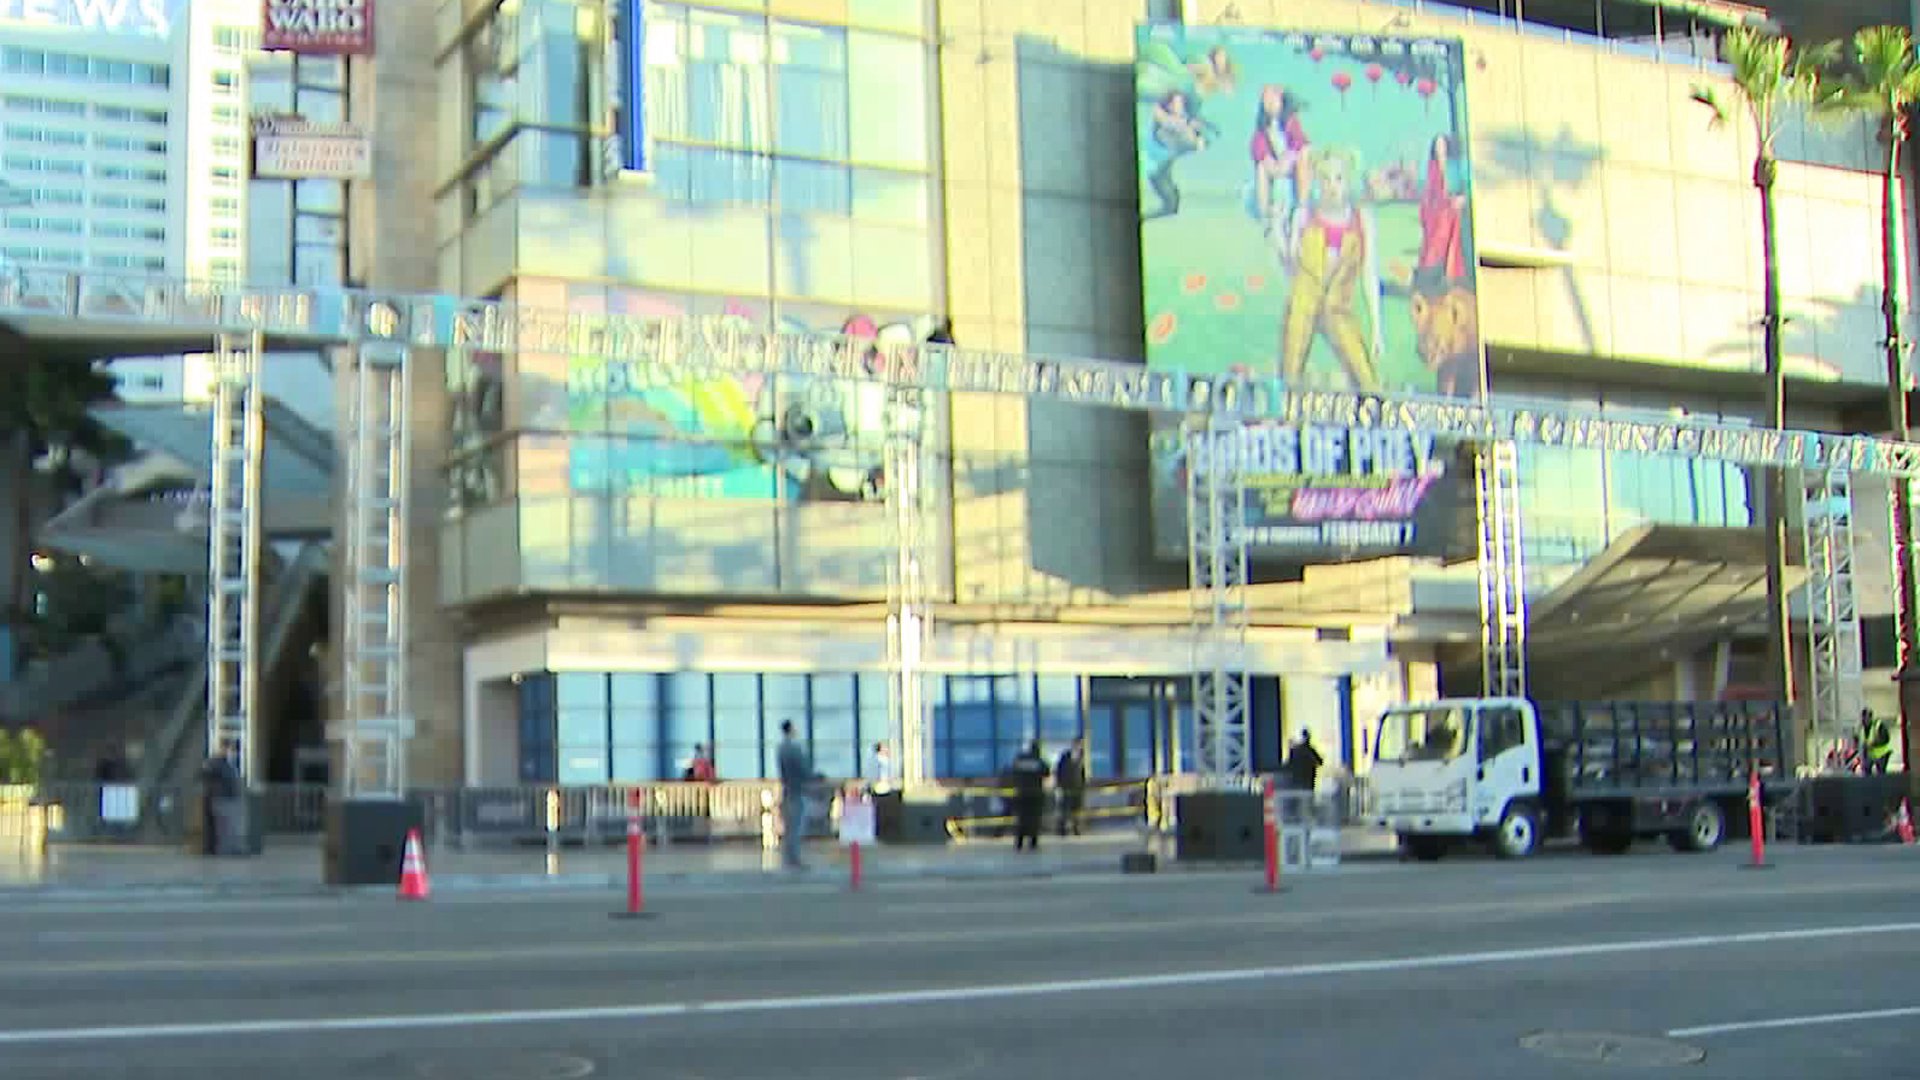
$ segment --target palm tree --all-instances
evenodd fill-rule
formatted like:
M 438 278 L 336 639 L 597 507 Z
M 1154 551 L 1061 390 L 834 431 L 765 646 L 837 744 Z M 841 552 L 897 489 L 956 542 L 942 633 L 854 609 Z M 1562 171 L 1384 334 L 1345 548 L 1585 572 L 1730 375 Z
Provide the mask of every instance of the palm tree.
M 1910 32 L 1905 27 L 1881 26 L 1857 30 L 1852 41 L 1854 66 L 1840 99 L 1849 110 L 1876 118 L 1887 149 L 1882 208 L 1882 307 L 1891 435 L 1902 442 L 1910 437 L 1906 398 L 1905 345 L 1900 320 L 1901 272 L 1899 250 L 1901 160 L 1911 134 L 1910 113 L 1920 102 L 1920 67 Z M 1911 489 L 1909 483 L 1896 479 L 1892 485 L 1900 666 L 1903 671 L 1920 662 L 1920 579 L 1916 575 L 1911 527 Z M 1910 723 L 1903 706 L 1901 717 L 1902 761 L 1912 762 Z
M 1795 108 L 1812 106 L 1812 112 L 1832 108 L 1836 94 L 1822 79 L 1822 70 L 1839 55 L 1839 46 L 1833 43 L 1795 50 L 1788 39 L 1760 27 L 1744 26 L 1730 29 L 1723 38 L 1722 55 L 1731 67 L 1731 87 L 1694 86 L 1692 97 L 1712 111 L 1714 126 L 1727 124 L 1738 111 L 1751 122 L 1756 148 L 1752 179 L 1758 193 L 1762 238 L 1764 375 L 1767 422 L 1775 431 L 1784 429 L 1785 382 L 1782 351 L 1782 312 L 1775 217 L 1776 139 Z M 1790 701 L 1794 685 L 1788 604 L 1784 580 L 1786 551 L 1785 476 L 1783 469 L 1768 469 L 1766 474 L 1764 516 L 1769 662 L 1779 698 Z

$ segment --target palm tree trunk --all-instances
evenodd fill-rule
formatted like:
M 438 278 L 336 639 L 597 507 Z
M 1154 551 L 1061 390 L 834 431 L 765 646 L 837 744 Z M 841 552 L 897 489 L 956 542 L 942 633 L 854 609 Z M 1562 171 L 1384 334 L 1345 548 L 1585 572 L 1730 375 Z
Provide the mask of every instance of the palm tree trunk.
M 1787 554 L 1786 491 L 1786 469 L 1772 467 L 1766 471 L 1764 507 L 1764 553 L 1767 609 L 1768 668 L 1773 694 L 1780 701 L 1791 703 L 1794 696 L 1794 666 L 1790 635 L 1790 614 L 1785 583 L 1785 562 Z M 1763 152 L 1756 159 L 1754 180 L 1758 190 L 1761 213 L 1763 278 L 1763 346 L 1765 370 L 1765 410 L 1769 427 L 1775 431 L 1785 430 L 1785 381 L 1781 338 L 1782 320 L 1774 197 L 1777 164 L 1771 154 Z M 1791 761 L 1775 763 L 1783 771 L 1791 767 Z
M 1895 440 L 1906 441 L 1909 437 L 1903 338 L 1900 323 L 1899 290 L 1902 277 L 1899 266 L 1900 182 L 1902 157 L 1906 142 L 1903 136 L 1905 117 L 1891 116 L 1888 130 L 1889 154 L 1883 192 L 1882 227 L 1883 317 L 1889 403 L 1890 433 Z M 1920 660 L 1920 578 L 1917 574 L 1912 533 L 1912 484 L 1903 478 L 1893 478 L 1891 484 L 1899 655 L 1898 666 L 1903 672 Z M 1912 772 L 1911 722 L 1901 694 L 1900 723 L 1901 761 Z

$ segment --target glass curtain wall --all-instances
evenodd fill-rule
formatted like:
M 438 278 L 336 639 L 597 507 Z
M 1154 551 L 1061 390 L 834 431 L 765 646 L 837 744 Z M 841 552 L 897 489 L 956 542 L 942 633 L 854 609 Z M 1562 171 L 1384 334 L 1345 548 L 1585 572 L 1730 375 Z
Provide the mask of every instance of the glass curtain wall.
M 1736 465 L 1671 456 L 1529 446 L 1519 448 L 1523 513 L 1522 532 L 1528 576 L 1535 587 L 1550 588 L 1567 578 L 1625 532 L 1645 524 L 1741 528 L 1754 524 L 1748 471 Z M 1634 396 L 1593 393 L 1582 404 L 1644 410 L 1648 404 Z M 1710 402 L 1689 405 L 1690 416 L 1736 422 L 1746 419 L 1731 407 L 1718 412 Z
M 861 777 L 869 770 L 873 745 L 893 741 L 888 717 L 889 680 L 882 674 L 631 673 L 569 672 L 526 676 L 520 683 L 520 759 L 523 782 L 582 785 L 681 778 L 697 745 L 710 747 L 721 779 L 758 779 L 773 776 L 781 723 L 792 720 L 822 774 L 835 778 Z M 958 779 L 993 779 L 1036 737 L 1050 761 L 1077 737 L 1088 739 L 1090 772 L 1101 779 L 1146 777 L 1189 753 L 1195 737 L 1181 679 L 1084 679 L 1074 675 L 937 676 L 931 683 L 935 776 Z

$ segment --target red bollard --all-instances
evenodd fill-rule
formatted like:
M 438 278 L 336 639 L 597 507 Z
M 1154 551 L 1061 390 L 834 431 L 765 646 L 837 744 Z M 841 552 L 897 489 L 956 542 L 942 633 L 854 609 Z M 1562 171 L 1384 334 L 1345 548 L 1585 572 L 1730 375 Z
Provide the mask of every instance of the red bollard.
M 627 829 L 627 902 L 625 910 L 613 913 L 614 918 L 636 919 L 647 917 L 649 913 L 644 910 L 643 881 L 643 862 L 644 840 L 640 813 L 641 805 L 641 794 L 637 790 L 630 795 Z
M 861 887 L 863 874 L 862 855 L 862 845 L 857 841 L 853 841 L 850 845 L 850 891 L 859 891 Z
M 1765 869 L 1770 867 L 1765 858 L 1765 825 L 1760 772 L 1755 768 L 1750 773 L 1748 793 L 1749 824 L 1751 843 L 1751 860 L 1744 867 L 1750 869 Z
M 1262 796 L 1265 870 L 1264 891 L 1270 893 L 1279 892 L 1279 864 L 1280 860 L 1278 818 L 1275 800 L 1275 782 L 1270 778 L 1265 781 Z

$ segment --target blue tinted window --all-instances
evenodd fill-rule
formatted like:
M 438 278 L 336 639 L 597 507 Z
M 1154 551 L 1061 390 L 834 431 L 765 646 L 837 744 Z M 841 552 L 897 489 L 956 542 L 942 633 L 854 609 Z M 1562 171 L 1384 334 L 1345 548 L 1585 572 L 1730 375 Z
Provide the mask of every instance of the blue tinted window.
M 776 124 L 776 147 L 780 153 L 822 158 L 845 159 L 849 148 L 845 30 L 779 23 L 775 27 L 774 67 Z
M 951 755 L 948 775 L 957 778 L 986 779 L 996 777 L 999 771 L 996 762 L 994 743 L 954 742 L 950 749 Z
M 608 681 L 605 673 L 563 672 L 555 675 L 557 704 L 560 709 L 604 709 L 608 702 Z
M 782 160 L 776 167 L 779 206 L 784 213 L 818 214 L 845 216 L 851 213 L 853 208 L 852 172 L 846 165 L 812 161 Z
M 657 709 L 659 699 L 658 686 L 660 676 L 653 673 L 616 673 L 610 677 L 611 702 L 616 708 Z
M 629 709 L 616 707 L 611 713 L 610 740 L 614 745 L 624 745 L 653 744 L 659 741 L 663 715 L 654 709 Z
M 557 714 L 557 741 L 562 747 L 579 746 L 589 746 L 604 747 L 608 741 L 608 712 L 603 708 L 593 710 L 563 709 Z
M 697 141 L 762 150 L 770 148 L 772 129 L 767 61 L 768 44 L 765 18 L 694 10 L 689 13 L 686 72 L 685 109 L 688 135 Z
M 1039 726 L 1041 739 L 1049 743 L 1065 743 L 1082 735 L 1082 716 L 1080 704 L 1080 680 L 1070 676 L 1042 676 L 1037 679 L 1037 697 L 1039 708 Z
M 570 747 L 563 744 L 559 752 L 558 783 L 564 786 L 602 784 L 608 782 L 609 776 L 608 754 L 605 747 Z
M 616 745 L 611 752 L 611 774 L 613 782 L 642 782 L 662 779 L 658 763 L 659 754 L 658 747 L 653 745 Z

